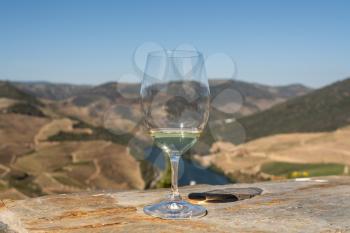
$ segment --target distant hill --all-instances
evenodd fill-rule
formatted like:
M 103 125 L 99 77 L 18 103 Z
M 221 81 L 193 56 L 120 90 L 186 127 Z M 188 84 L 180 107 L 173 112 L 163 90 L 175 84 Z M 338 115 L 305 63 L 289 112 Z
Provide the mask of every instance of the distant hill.
M 350 78 L 344 80 L 314 91 L 306 95 L 299 97 L 290 100 L 275 106 L 265 111 L 239 119 L 239 122 L 243 125 L 246 130 L 247 136 L 247 141 L 270 135 L 285 133 L 302 132 L 314 132 L 331 131 L 344 126 L 350 124 Z
M 261 111 L 269 108 L 276 104 L 280 103 L 292 98 L 306 94 L 312 91 L 312 89 L 307 87 L 300 84 L 295 84 L 283 86 L 269 86 L 255 83 L 251 83 L 235 80 L 209 80 L 211 95 L 211 99 L 215 101 L 215 97 L 221 94 L 226 90 L 233 91 L 237 91 L 242 96 L 243 100 L 243 105 L 240 110 L 238 115 L 249 115 L 253 113 Z M 221 106 L 230 107 L 229 104 L 234 104 L 232 99 L 232 95 L 229 94 L 225 95 L 220 95 L 220 103 L 216 103 Z
M 39 98 L 54 100 L 64 100 L 69 99 L 73 105 L 83 107 L 97 102 L 102 99 L 112 101 L 112 102 L 129 99 L 137 100 L 139 96 L 140 84 L 111 82 L 96 86 L 63 84 L 56 84 L 44 82 L 29 82 L 21 83 L 17 82 L 13 84 L 18 88 Z M 216 99 L 220 102 L 216 105 L 225 106 L 229 108 L 232 103 L 232 96 L 230 96 L 231 91 L 239 93 L 243 99 L 243 105 L 238 114 L 239 115 L 247 115 L 267 109 L 274 105 L 285 101 L 291 98 L 308 93 L 313 90 L 300 84 L 295 84 L 283 86 L 272 86 L 233 80 L 209 80 L 212 100 L 226 90 L 230 91 Z
M 118 89 L 118 85 L 120 85 L 116 82 L 110 82 L 104 84 L 87 89 L 76 95 L 72 97 L 72 103 L 76 105 L 81 107 L 86 106 L 103 98 L 113 102 L 122 97 Z
M 0 99 L 2 99 L 0 106 L 0 112 L 7 113 L 14 113 L 33 116 L 44 117 L 45 115 L 40 108 L 43 107 L 43 103 L 33 96 L 25 92 L 20 90 L 8 82 L 0 82 Z
M 25 102 L 36 105 L 41 105 L 43 104 L 39 101 L 38 101 L 36 97 L 19 89 L 15 87 L 12 83 L 4 81 L 0 81 L 0 98 L 5 98 L 12 99 Z
M 83 85 L 61 84 L 55 84 L 47 82 L 13 82 L 13 85 L 19 89 L 37 97 L 40 98 L 48 99 L 53 100 L 60 100 L 68 98 L 78 94 L 86 90 L 91 88 L 91 86 L 87 85 Z
M 301 84 L 293 84 L 282 86 L 272 86 L 255 83 L 251 83 L 237 80 L 209 80 L 210 85 L 212 94 L 216 95 L 217 88 L 221 89 L 229 87 L 233 87 L 243 94 L 245 96 L 249 96 L 257 98 L 264 98 L 268 99 L 268 98 L 272 99 L 277 97 L 284 98 L 289 98 L 305 94 L 313 90 L 312 89 Z

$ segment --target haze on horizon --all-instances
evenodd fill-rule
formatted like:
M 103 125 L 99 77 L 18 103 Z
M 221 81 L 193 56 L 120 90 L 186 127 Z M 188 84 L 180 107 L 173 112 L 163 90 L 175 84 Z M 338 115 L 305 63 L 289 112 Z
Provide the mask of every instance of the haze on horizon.
M 217 53 L 224 53 L 234 58 L 238 68 L 237 80 L 273 85 L 284 85 L 294 83 L 300 83 L 312 87 L 319 87 L 350 76 L 350 31 L 348 27 L 350 20 L 350 2 L 345 0 L 329 1 L 295 1 L 291 2 L 271 1 L 219 1 L 208 3 L 200 3 L 181 1 L 174 2 L 154 1 L 141 2 L 129 1 L 122 4 L 115 1 L 51 1 L 37 0 L 33 1 L 3 0 L 0 5 L 0 80 L 41 81 L 82 84 L 99 84 L 109 81 L 129 81 L 122 78 L 124 74 L 133 72 L 132 56 L 136 48 L 146 42 L 155 42 L 166 48 L 172 49 L 184 43 L 195 46 L 207 56 Z M 216 68 L 218 72 L 225 67 L 219 62 Z

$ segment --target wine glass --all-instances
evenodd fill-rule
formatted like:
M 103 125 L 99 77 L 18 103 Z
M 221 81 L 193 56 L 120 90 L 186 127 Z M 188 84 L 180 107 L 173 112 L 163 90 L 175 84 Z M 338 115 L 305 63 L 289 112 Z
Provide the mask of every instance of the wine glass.
M 203 55 L 197 51 L 171 50 L 149 52 L 147 59 L 140 93 L 146 126 L 155 143 L 163 152 L 169 156 L 171 168 L 171 173 L 172 191 L 167 199 L 158 203 L 150 205 L 144 207 L 144 212 L 149 215 L 166 219 L 185 219 L 202 216 L 206 214 L 206 209 L 199 205 L 194 205 L 183 200 L 178 190 L 178 167 L 180 156 L 194 145 L 198 139 L 206 124 L 209 116 L 209 101 L 210 95 L 209 86 L 205 71 Z

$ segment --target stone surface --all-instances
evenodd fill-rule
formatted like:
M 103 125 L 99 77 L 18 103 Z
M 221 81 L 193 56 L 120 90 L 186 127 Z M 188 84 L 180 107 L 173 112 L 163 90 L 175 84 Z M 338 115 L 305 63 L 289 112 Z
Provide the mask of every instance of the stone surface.
M 115 192 L 80 193 L 65 195 L 54 195 L 16 201 L 5 200 L 1 201 L 0 218 L 0 232 L 33 232 L 37 233 L 52 232 L 68 233 L 115 232 L 242 232 L 350 232 L 350 177 L 324 177 L 318 178 L 247 184 L 236 184 L 221 186 L 210 186 L 204 185 L 184 187 L 180 189 L 184 197 L 193 192 L 201 192 L 229 188 L 238 188 L 255 187 L 263 189 L 263 193 L 250 199 L 223 203 L 192 202 L 204 205 L 208 210 L 208 214 L 203 218 L 188 220 L 164 220 L 150 217 L 143 214 L 142 209 L 144 205 L 161 200 L 168 192 L 168 190 L 133 191 Z

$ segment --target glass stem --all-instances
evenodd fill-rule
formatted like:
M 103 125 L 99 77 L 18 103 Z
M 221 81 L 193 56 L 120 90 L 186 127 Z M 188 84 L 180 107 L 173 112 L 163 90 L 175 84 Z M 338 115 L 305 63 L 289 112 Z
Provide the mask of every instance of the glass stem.
M 171 171 L 171 186 L 172 190 L 171 197 L 170 195 L 171 200 L 181 200 L 181 197 L 178 190 L 178 168 L 180 156 L 178 153 L 174 152 L 172 152 L 169 157 L 170 157 Z

